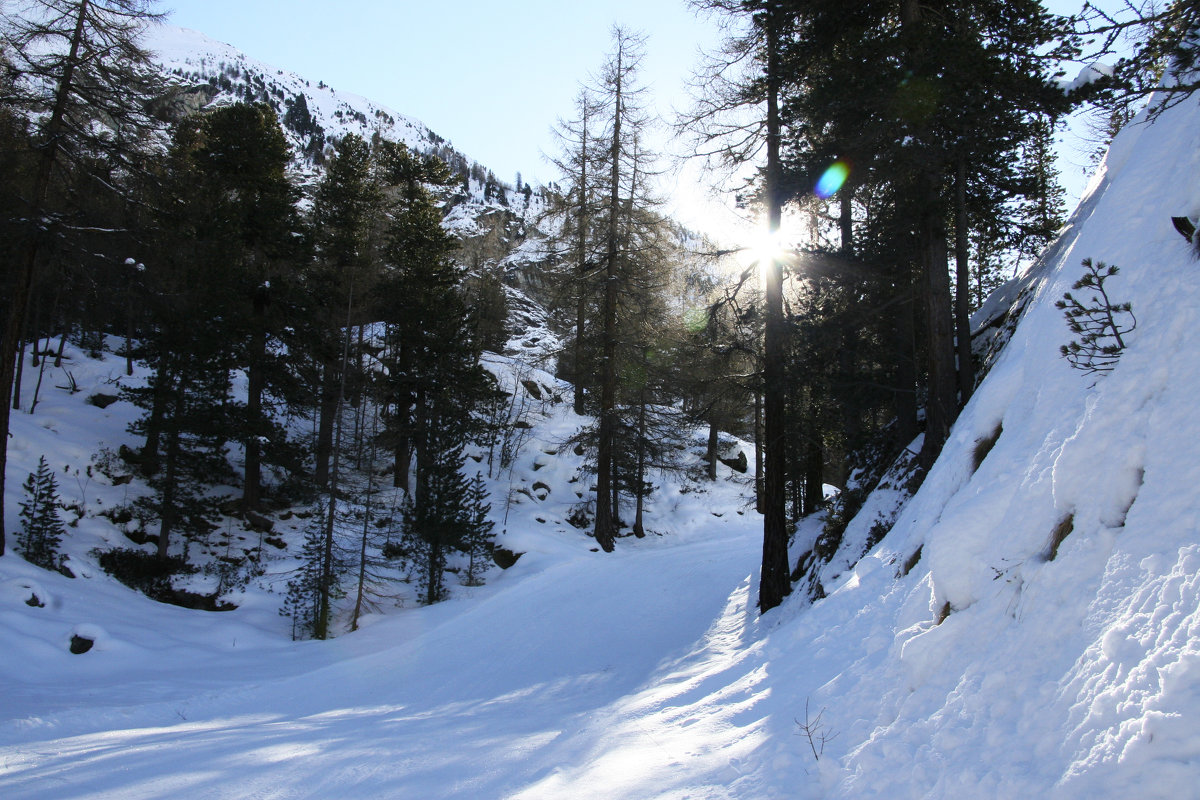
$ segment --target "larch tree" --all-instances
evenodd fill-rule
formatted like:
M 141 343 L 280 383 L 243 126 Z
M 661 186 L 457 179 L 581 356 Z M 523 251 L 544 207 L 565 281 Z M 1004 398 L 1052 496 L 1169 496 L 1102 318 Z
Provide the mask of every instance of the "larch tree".
M 649 154 L 636 145 L 649 123 L 641 104 L 644 91 L 637 78 L 643 57 L 643 39 L 617 26 L 613 31 L 613 49 L 602 71 L 597 95 L 601 103 L 600 116 L 605 125 L 602 140 L 606 175 L 597 211 L 601 226 L 600 276 L 602 280 L 599 301 L 598 350 L 600 355 L 598 371 L 599 393 L 596 474 L 597 478 L 594 536 L 603 551 L 612 552 L 618 523 L 612 505 L 617 432 L 619 421 L 618 396 L 620 377 L 619 359 L 621 299 L 628 286 L 623 270 L 634 236 L 630 226 L 621 227 L 630 217 L 626 210 L 644 202 L 637 173 L 645 170 Z
M 587 88 L 582 88 L 576 96 L 575 118 L 560 121 L 555 130 L 561 152 L 553 162 L 567 180 L 566 192 L 560 198 L 554 210 L 564 216 L 564 230 L 557 247 L 563 260 L 570 264 L 572 274 L 566 283 L 574 309 L 574 336 L 569 377 L 573 385 L 573 408 L 577 414 L 584 414 L 590 374 L 587 327 L 590 311 L 595 301 L 595 272 L 597 264 L 596 205 L 600 159 L 598 103 Z

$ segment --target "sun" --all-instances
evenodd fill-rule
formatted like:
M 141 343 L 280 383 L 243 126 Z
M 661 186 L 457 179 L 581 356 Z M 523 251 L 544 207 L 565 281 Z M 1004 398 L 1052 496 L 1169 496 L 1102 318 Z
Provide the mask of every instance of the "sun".
M 744 268 L 755 267 L 762 275 L 771 263 L 785 258 L 789 253 L 789 249 L 780 231 L 771 232 L 764 227 L 760 227 L 747 234 L 739 254 L 739 260 Z
M 752 252 L 755 260 L 759 262 L 768 262 L 782 258 L 788 252 L 780 230 L 772 232 L 764 230 L 758 233 L 752 243 Z

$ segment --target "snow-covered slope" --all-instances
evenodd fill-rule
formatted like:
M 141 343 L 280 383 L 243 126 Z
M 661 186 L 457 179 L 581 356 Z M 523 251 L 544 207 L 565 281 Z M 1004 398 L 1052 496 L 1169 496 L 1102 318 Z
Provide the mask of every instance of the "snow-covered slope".
M 185 86 L 210 86 L 213 98 L 224 94 L 227 101 L 265 102 L 273 106 L 281 119 L 294 99 L 304 94 L 309 112 L 327 139 L 337 139 L 351 132 L 369 140 L 375 133 L 424 152 L 444 141 L 418 120 L 405 116 L 357 95 L 339 91 L 319 81 L 314 86 L 311 80 L 257 61 L 231 45 L 212 39 L 199 32 L 166 24 L 149 27 L 145 45 L 153 54 L 156 62 Z M 308 140 L 289 130 L 293 146 L 302 151 Z
M 1200 115 L 1194 97 L 1149 124 L 1142 119 L 1119 134 L 1091 190 L 1028 286 L 1033 294 L 1010 342 L 960 418 L 942 456 L 881 547 L 854 570 L 833 596 L 811 609 L 785 608 L 797 621 L 781 626 L 770 639 L 816 636 L 823 648 L 843 651 L 829 668 L 801 669 L 803 691 L 841 733 L 822 760 L 820 796 L 1041 797 L 1191 797 L 1200 773 L 1200 548 L 1199 451 L 1200 423 L 1193 406 L 1200 389 L 1200 292 L 1192 250 L 1173 228 L 1170 217 L 1200 213 Z M 1121 266 L 1107 286 L 1115 302 L 1131 301 L 1139 325 L 1114 372 L 1098 378 L 1071 369 L 1058 350 L 1071 338 L 1056 302 L 1081 275 L 1084 257 Z M 974 472 L 976 445 L 1000 432 L 994 447 Z M 908 577 L 896 581 L 896 571 L 920 549 L 920 559 Z
M 761 523 L 743 503 L 744 483 L 672 484 L 658 498 L 670 535 L 620 541 L 616 555 L 593 552 L 586 535 L 562 523 L 574 489 L 559 443 L 575 421 L 565 407 L 546 407 L 515 471 L 519 491 L 507 523 L 512 545 L 527 552 L 515 567 L 439 606 L 375 615 L 364 629 L 329 642 L 292 643 L 268 630 L 252 604 L 221 615 L 162 607 L 100 578 L 69 580 L 7 556 L 0 560 L 0 796 L 7 798 L 311 797 L 536 798 L 1179 798 L 1196 796 L 1200 772 L 1200 425 L 1193 407 L 1200 390 L 1200 267 L 1169 218 L 1200 213 L 1200 109 L 1195 98 L 1118 135 L 1105 166 L 1063 235 L 1023 285 L 1029 297 L 1011 339 L 961 417 L 939 461 L 881 544 L 810 606 L 797 597 L 760 619 L 753 607 Z M 1115 371 L 1098 378 L 1071 369 L 1057 351 L 1071 337 L 1055 303 L 1080 275 L 1085 256 L 1122 267 L 1109 286 L 1115 300 L 1131 302 L 1139 323 Z M 83 456 L 80 408 L 60 398 L 16 430 L 20 466 L 57 438 L 75 466 Z M 99 635 L 94 651 L 75 657 L 65 647 L 79 625 Z M 524 372 L 544 397 L 560 389 L 547 374 Z M 995 444 L 975 470 L 977 443 L 998 433 Z

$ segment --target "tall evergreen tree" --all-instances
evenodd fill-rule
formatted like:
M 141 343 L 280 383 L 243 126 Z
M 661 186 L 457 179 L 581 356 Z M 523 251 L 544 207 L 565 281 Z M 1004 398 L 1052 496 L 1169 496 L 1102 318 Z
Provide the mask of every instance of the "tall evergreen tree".
M 637 82 L 643 56 L 643 39 L 621 28 L 613 28 L 613 50 L 602 73 L 598 96 L 605 125 L 603 138 L 605 182 L 598 195 L 597 220 L 601 224 L 598 273 L 600 284 L 597 333 L 599 358 L 597 377 L 599 388 L 596 463 L 595 539 L 602 549 L 611 553 L 618 524 L 612 502 L 615 492 L 614 469 L 619 418 L 618 397 L 621 367 L 619 358 L 621 303 L 632 288 L 630 280 L 640 263 L 633 257 L 651 234 L 644 212 L 649 204 L 645 180 L 653 156 L 640 145 L 649 122 L 641 106 L 644 90 Z
M 349 361 L 351 326 L 362 319 L 371 287 L 378 277 L 379 258 L 377 253 L 382 191 L 376 176 L 370 146 L 361 137 L 349 134 L 339 141 L 316 192 L 313 211 L 313 222 L 316 260 L 305 276 L 309 296 L 314 298 L 315 379 L 318 393 L 318 423 L 314 479 L 318 486 L 329 485 L 335 424 Z
M 568 377 L 573 384 L 573 406 L 576 414 L 585 414 L 585 397 L 588 392 L 593 373 L 587 326 L 596 302 L 598 254 L 596 250 L 600 239 L 597 230 L 597 194 L 600 183 L 601 155 L 598 135 L 600 104 L 588 89 L 583 87 L 576 96 L 575 118 L 559 122 L 556 132 L 562 151 L 555 164 L 568 181 L 567 189 L 554 210 L 563 215 L 565 223 L 559 248 L 565 262 L 571 265 L 571 273 L 565 282 L 574 305 L 574 340 Z
M 269 392 L 282 399 L 291 394 L 296 399 L 290 373 L 274 353 L 287 321 L 279 311 L 287 305 L 288 293 L 294 294 L 294 262 L 302 256 L 296 235 L 300 227 L 296 206 L 298 195 L 285 173 L 291 154 L 274 112 L 268 106 L 236 104 L 203 115 L 195 148 L 189 154 L 197 181 L 189 188 L 188 203 L 203 204 L 204 222 L 196 227 L 196 246 L 207 248 L 215 259 L 226 263 L 232 283 L 230 295 L 231 307 L 219 318 L 225 320 L 237 363 L 247 374 L 247 397 L 242 424 L 235 427 L 245 456 L 242 502 L 249 511 L 257 508 L 260 499 L 264 442 L 273 444 L 274 453 L 286 452 L 286 433 L 272 421 L 265 406 Z
M 481 473 L 477 472 L 469 484 L 463 518 L 464 532 L 462 549 L 468 555 L 468 566 L 466 575 L 467 585 L 478 585 L 481 581 L 481 573 L 487 569 L 487 562 L 491 556 L 494 543 L 492 532 L 495 524 L 488 517 L 491 508 Z
M 680 123 L 698 137 L 700 154 L 715 157 L 727 164 L 739 165 L 765 153 L 761 192 L 766 240 L 777 243 L 785 200 L 781 154 L 782 132 L 781 101 L 786 82 L 783 42 L 794 39 L 794 20 L 780 0 L 695 0 L 696 8 L 749 20 L 744 33 L 727 39 L 723 52 L 710 60 L 700 78 L 705 94 L 694 111 Z M 762 613 L 778 605 L 790 591 L 787 526 L 785 509 L 786 433 L 785 368 L 786 330 L 783 312 L 783 255 L 774 247 L 760 266 L 765 279 L 763 369 L 764 425 L 763 438 L 765 481 L 760 503 L 764 520 L 763 550 L 758 605 Z

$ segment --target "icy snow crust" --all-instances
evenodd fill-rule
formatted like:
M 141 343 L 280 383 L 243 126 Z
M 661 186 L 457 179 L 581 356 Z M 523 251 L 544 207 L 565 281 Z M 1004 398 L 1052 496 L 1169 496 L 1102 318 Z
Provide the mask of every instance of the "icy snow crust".
M 115 448 L 133 411 L 126 402 L 98 410 L 81 399 L 120 374 L 120 363 L 74 355 L 68 367 L 84 391 L 68 395 L 62 371 L 48 371 L 37 415 L 15 414 L 8 501 L 12 530 L 21 478 L 44 452 L 58 471 L 64 500 L 87 510 L 66 539 L 75 580 L 34 568 L 12 553 L 0 560 L 0 791 L 4 798 L 838 798 L 1194 798 L 1200 777 L 1200 464 L 1195 398 L 1200 397 L 1200 282 L 1187 245 L 1171 227 L 1170 216 L 1200 212 L 1200 114 L 1192 100 L 1119 134 L 1104 170 L 1046 260 L 1024 279 L 1033 294 L 1013 337 L 957 424 L 945 452 L 888 536 L 811 607 L 796 599 L 760 619 L 754 608 L 761 524 L 747 504 L 750 484 L 723 469 L 717 484 L 662 478 L 645 540 L 620 539 L 616 554 L 598 553 L 587 535 L 563 522 L 576 497 L 578 457 L 561 445 L 584 421 L 552 397 L 570 388 L 513 357 L 489 356 L 488 367 L 513 391 L 527 379 L 547 398 L 511 473 L 489 483 L 502 542 L 526 555 L 481 587 L 456 587 L 452 599 L 435 607 L 386 608 L 359 631 L 328 642 L 291 642 L 276 609 L 281 598 L 257 586 L 236 597 L 238 610 L 216 614 L 158 605 L 101 575 L 86 550 L 125 538 L 95 511 L 131 490 L 80 473 L 99 441 Z M 1054 303 L 1078 276 L 1084 256 L 1120 265 L 1114 299 L 1131 301 L 1140 324 L 1116 370 L 1097 381 L 1071 369 L 1057 353 L 1069 334 Z M 974 444 L 1003 425 L 1003 434 L 977 471 L 972 472 Z M 95 635 L 94 650 L 76 657 L 66 650 L 72 632 Z M 1050 561 L 1052 531 L 1069 515 L 1074 527 Z M 907 576 L 896 575 L 920 546 L 921 558 Z

